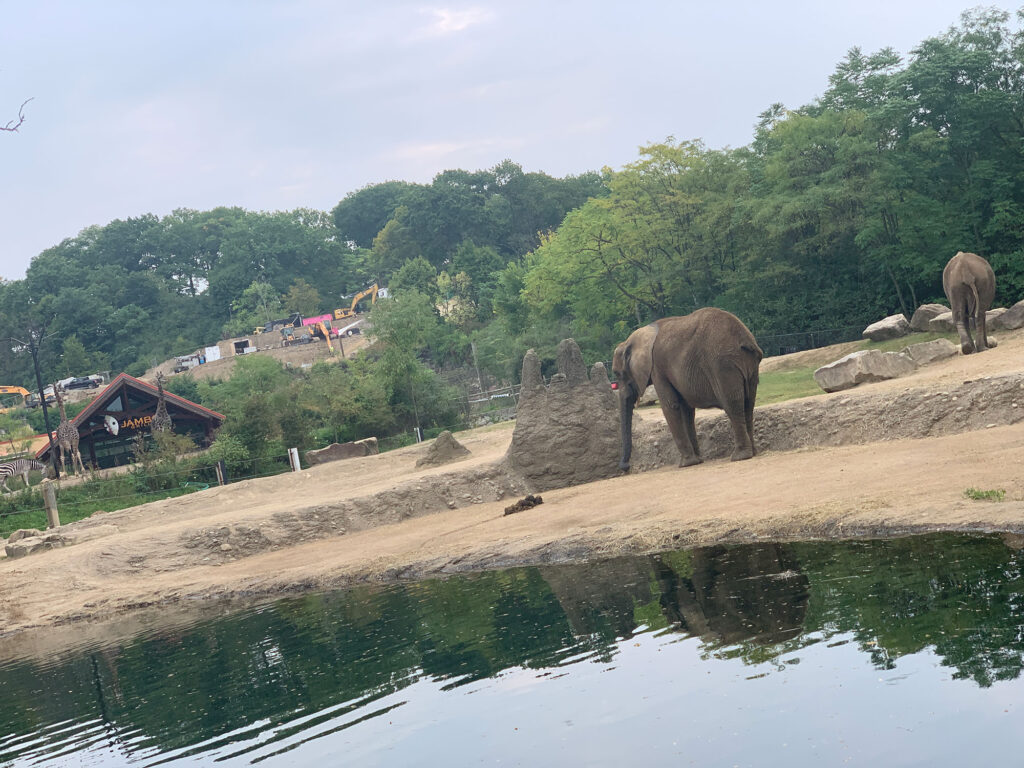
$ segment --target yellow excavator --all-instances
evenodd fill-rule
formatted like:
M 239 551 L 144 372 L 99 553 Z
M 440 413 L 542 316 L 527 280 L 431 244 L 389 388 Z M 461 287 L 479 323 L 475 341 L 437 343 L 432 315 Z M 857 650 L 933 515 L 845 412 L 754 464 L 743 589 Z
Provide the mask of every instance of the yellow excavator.
M 14 406 L 6 405 L 2 402 L 0 402 L 0 413 L 6 413 L 13 407 L 19 407 L 25 405 L 25 400 L 30 394 L 28 390 L 22 387 L 14 386 L 0 386 L 0 395 L 11 394 L 16 394 L 21 396 L 21 402 Z
M 379 287 L 376 283 L 363 291 L 356 293 L 352 300 L 351 306 L 347 308 L 339 308 L 334 310 L 334 319 L 339 320 L 349 319 L 356 315 L 356 308 L 360 300 L 369 296 L 371 297 L 371 305 L 376 303 Z

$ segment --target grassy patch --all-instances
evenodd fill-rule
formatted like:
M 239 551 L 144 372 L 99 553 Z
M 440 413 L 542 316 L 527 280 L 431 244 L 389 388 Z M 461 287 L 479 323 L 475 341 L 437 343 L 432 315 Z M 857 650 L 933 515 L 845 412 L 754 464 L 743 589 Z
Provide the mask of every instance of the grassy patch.
M 898 352 L 908 346 L 919 343 L 924 343 L 938 339 L 946 339 L 958 344 L 959 340 L 956 333 L 921 332 L 908 335 L 904 337 L 880 342 L 864 340 L 862 348 L 867 350 L 874 349 L 884 352 Z
M 812 356 L 797 352 L 792 357 L 792 362 L 774 366 L 771 370 L 760 372 L 757 396 L 757 405 L 761 406 L 824 393 L 814 380 L 813 373 L 818 368 L 854 351 L 875 349 L 884 352 L 897 352 L 910 345 L 927 342 L 943 338 L 959 343 L 955 333 L 914 333 L 898 339 L 879 342 L 865 340 L 855 345 L 843 345 L 845 352 L 836 351 L 831 359 L 823 359 L 821 352 L 828 348 L 807 351 L 819 353 Z
M 823 390 L 818 385 L 813 378 L 814 366 L 768 372 L 760 374 L 756 402 L 758 406 L 762 406 L 813 395 L 823 394 Z
M 1005 496 L 1005 490 L 1001 489 L 996 489 L 984 490 L 973 488 L 965 489 L 964 494 L 966 498 L 978 501 L 991 501 L 1000 502 L 1004 500 Z
M 107 479 L 99 479 L 63 488 L 59 491 L 57 501 L 58 512 L 62 525 L 89 517 L 97 511 L 111 511 L 139 505 L 152 501 L 183 495 L 195 491 L 195 487 L 176 487 L 152 491 L 140 489 L 138 481 L 126 475 Z M 37 487 L 4 497 L 0 501 L 0 536 L 6 537 L 18 529 L 27 528 L 46 529 L 47 522 L 41 491 Z

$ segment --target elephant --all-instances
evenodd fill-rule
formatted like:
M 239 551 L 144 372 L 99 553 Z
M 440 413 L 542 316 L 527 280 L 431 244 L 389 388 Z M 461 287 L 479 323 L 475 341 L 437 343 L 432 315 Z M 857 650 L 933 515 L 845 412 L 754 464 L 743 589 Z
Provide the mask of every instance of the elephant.
M 650 383 L 654 384 L 667 423 L 681 456 L 680 467 L 702 463 L 695 428 L 695 409 L 717 407 L 725 411 L 731 423 L 735 446 L 731 458 L 734 462 L 754 456 L 753 411 L 759 377 L 758 369 L 763 354 L 751 332 L 735 315 L 720 309 L 707 307 L 685 316 L 664 318 L 635 331 L 615 348 L 612 365 L 618 384 L 622 452 L 619 466 L 624 472 L 629 470 L 632 447 L 632 416 L 637 401 Z
M 988 338 L 986 327 L 986 313 L 992 304 L 995 291 L 995 277 L 992 268 L 985 259 L 975 254 L 960 251 L 950 259 L 943 271 L 943 287 L 951 308 L 954 322 L 960 338 L 962 354 L 968 354 L 996 346 L 995 341 Z M 975 325 L 975 339 L 970 335 L 971 324 Z

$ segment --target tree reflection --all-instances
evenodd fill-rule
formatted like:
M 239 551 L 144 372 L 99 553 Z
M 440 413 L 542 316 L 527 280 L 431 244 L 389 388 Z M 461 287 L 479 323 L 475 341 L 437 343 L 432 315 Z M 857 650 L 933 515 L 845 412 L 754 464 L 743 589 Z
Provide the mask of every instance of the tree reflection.
M 347 711 L 403 689 L 426 676 L 452 688 L 517 667 L 545 669 L 579 661 L 612 659 L 622 639 L 653 630 L 694 635 L 714 656 L 737 656 L 754 665 L 828 637 L 849 636 L 882 668 L 898 665 L 900 657 L 927 649 L 954 670 L 953 675 L 983 685 L 1018 677 L 1024 667 L 1024 554 L 1016 538 L 931 536 L 872 542 L 776 544 L 708 548 L 570 567 L 528 568 L 379 589 L 363 589 L 284 600 L 270 606 L 47 664 L 16 663 L 0 670 L 0 720 L 7 736 L 0 738 L 0 762 L 17 758 L 24 750 L 38 756 L 61 745 L 59 723 L 99 722 L 108 745 L 119 755 L 201 751 L 214 739 L 246 739 L 258 721 L 278 726 L 338 706 Z

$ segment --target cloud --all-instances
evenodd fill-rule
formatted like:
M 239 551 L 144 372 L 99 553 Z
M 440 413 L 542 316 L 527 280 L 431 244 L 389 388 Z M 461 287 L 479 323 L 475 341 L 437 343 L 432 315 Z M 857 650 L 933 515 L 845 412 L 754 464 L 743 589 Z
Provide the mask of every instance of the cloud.
M 480 8 L 470 8 L 459 10 L 447 8 L 424 9 L 422 13 L 433 17 L 432 22 L 418 32 L 420 37 L 441 37 L 461 32 L 471 27 L 489 21 L 492 16 L 491 11 Z

